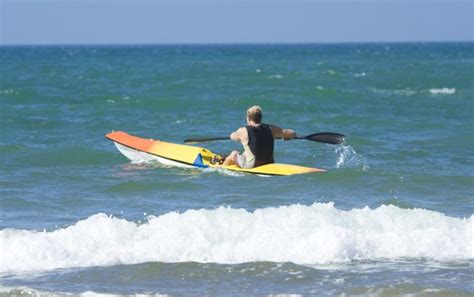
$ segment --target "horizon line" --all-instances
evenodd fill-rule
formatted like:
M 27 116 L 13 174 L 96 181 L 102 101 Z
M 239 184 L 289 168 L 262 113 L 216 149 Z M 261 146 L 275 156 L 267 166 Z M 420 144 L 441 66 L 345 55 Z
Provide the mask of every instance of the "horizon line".
M 287 42 L 283 41 L 269 42 L 197 42 L 148 42 L 138 43 L 116 42 L 106 43 L 108 42 L 88 43 L 77 43 L 73 42 L 69 43 L 10 43 L 4 44 L 0 43 L 0 47 L 19 47 L 26 46 L 24 47 L 37 46 L 41 47 L 54 46 L 198 46 L 243 45 L 320 45 L 353 44 L 405 44 L 428 43 L 473 43 L 474 39 L 470 40 L 450 40 L 444 41 L 440 40 L 398 41 L 309 41 L 297 41 Z

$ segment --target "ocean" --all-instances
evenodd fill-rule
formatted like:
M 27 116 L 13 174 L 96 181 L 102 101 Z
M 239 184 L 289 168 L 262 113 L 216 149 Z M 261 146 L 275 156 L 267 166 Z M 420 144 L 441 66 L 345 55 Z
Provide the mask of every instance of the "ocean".
M 41 46 L 0 46 L 0 295 L 147 295 L 194 296 L 198 295 L 253 296 L 363 295 L 380 296 L 474 296 L 474 74 L 474 42 L 453 43 L 416 43 L 217 45 Z M 185 138 L 226 136 L 245 123 L 245 110 L 252 105 L 261 105 L 265 122 L 293 129 L 302 136 L 318 132 L 337 132 L 347 135 L 344 144 L 332 145 L 300 140 L 275 142 L 276 162 L 323 168 L 327 172 L 280 177 L 265 177 L 206 169 L 186 169 L 127 160 L 104 135 L 114 130 L 181 144 Z M 204 142 L 200 145 L 223 154 L 242 147 L 231 141 Z

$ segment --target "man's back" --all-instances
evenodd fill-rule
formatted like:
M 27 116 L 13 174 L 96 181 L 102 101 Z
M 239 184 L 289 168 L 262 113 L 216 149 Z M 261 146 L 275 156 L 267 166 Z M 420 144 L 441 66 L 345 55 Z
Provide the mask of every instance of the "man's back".
M 273 155 L 274 149 L 274 139 L 271 127 L 265 124 L 258 125 L 250 125 L 246 126 L 246 131 L 248 135 L 248 145 L 251 151 L 255 157 L 255 166 L 259 166 L 267 164 L 274 163 L 274 159 Z

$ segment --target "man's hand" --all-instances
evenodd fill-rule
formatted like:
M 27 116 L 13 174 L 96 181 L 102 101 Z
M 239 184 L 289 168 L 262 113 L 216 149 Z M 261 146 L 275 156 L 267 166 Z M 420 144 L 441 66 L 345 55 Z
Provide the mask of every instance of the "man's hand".
M 282 132 L 283 136 L 283 140 L 290 140 L 295 138 L 296 136 L 296 132 L 294 130 L 288 129 L 283 129 Z

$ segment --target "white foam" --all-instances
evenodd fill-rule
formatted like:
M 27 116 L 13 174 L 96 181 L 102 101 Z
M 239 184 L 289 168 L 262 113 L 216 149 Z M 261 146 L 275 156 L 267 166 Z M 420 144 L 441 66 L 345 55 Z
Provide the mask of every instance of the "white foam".
M 381 206 L 373 210 L 368 208 L 345 211 L 335 208 L 332 203 L 322 204 L 316 203 L 310 206 L 294 205 L 260 209 L 250 212 L 245 210 L 222 207 L 212 210 L 189 210 L 183 213 L 172 212 L 159 216 L 149 216 L 146 222 L 141 224 L 98 213 L 69 227 L 47 232 L 26 230 L 6 229 L 0 231 L 0 273 L 15 273 L 27 271 L 41 271 L 61 268 L 102 266 L 151 262 L 189 262 L 238 263 L 258 261 L 291 262 L 306 265 L 316 265 L 361 260 L 422 258 L 446 261 L 473 258 L 473 231 L 474 215 L 466 219 L 449 217 L 437 212 L 420 209 L 403 209 L 393 206 Z
M 417 94 L 417 91 L 411 90 L 410 88 L 400 89 L 395 89 L 391 90 L 385 89 L 369 88 L 369 90 L 375 93 L 384 95 L 389 96 L 406 96 L 408 97 Z
M 18 94 L 12 89 L 6 89 L 4 90 L 0 90 L 0 94 L 6 94 L 4 95 L 15 94 L 13 93 Z
M 284 78 L 283 75 L 277 74 L 275 75 L 269 75 L 268 78 L 273 79 L 282 79 Z
M 203 169 L 201 169 L 205 172 L 213 172 L 211 173 L 217 172 L 221 174 L 230 176 L 239 177 L 245 176 L 246 174 L 242 172 L 227 170 L 223 168 L 217 167 L 208 167 Z
M 456 93 L 456 89 L 454 88 L 434 88 L 429 90 L 430 93 L 436 95 L 440 94 L 444 95 L 448 95 Z
M 51 296 L 52 294 L 48 292 L 43 292 L 25 286 L 13 287 L 9 287 L 0 285 L 0 295 L 5 296 Z
M 41 291 L 27 287 L 23 286 L 15 287 L 0 286 L 0 295 L 11 296 L 37 296 L 35 297 L 42 296 L 70 296 L 93 297 L 109 297 L 122 296 L 124 295 L 111 294 L 103 293 L 99 293 L 91 291 L 87 291 L 80 293 L 53 292 Z M 169 296 L 162 294 L 156 293 L 154 294 L 134 294 L 133 296 L 137 297 L 144 296 L 151 296 L 160 297 Z

